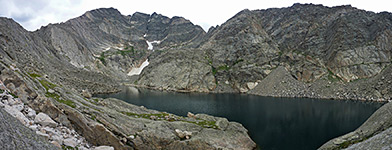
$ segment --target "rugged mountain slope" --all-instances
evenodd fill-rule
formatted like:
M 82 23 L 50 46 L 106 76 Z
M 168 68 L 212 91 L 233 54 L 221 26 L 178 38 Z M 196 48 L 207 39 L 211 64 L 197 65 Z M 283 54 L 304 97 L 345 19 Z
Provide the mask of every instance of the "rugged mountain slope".
M 204 30 L 200 26 L 196 26 L 188 20 L 184 18 L 175 16 L 176 17 L 171 18 L 155 13 L 151 15 L 137 12 L 132 15 L 133 16 L 128 16 L 130 20 L 132 32 L 132 36 L 133 35 L 137 36 L 137 38 L 142 37 L 147 40 L 151 42 L 156 41 L 160 41 L 159 44 L 153 43 L 158 49 L 160 48 L 177 47 L 185 44 L 190 45 L 197 45 L 205 34 Z
M 243 126 L 234 122 L 230 122 L 226 119 L 199 114 L 188 117 L 182 117 L 147 109 L 122 102 L 116 99 L 104 100 L 91 98 L 91 93 L 110 92 L 116 91 L 117 86 L 129 79 L 127 75 L 130 70 L 146 60 L 149 55 L 156 49 L 168 47 L 191 47 L 198 44 L 205 33 L 201 28 L 180 17 L 169 18 L 156 14 L 151 15 L 141 14 L 147 19 L 143 20 L 137 20 L 140 13 L 136 13 L 132 16 L 123 16 L 116 9 L 99 9 L 87 12 L 83 15 L 63 23 L 50 25 L 33 32 L 28 32 L 11 19 L 0 18 L 0 79 L 13 95 L 38 112 L 43 112 L 49 115 L 54 121 L 77 131 L 90 143 L 94 145 L 110 145 L 117 149 L 192 149 L 196 148 L 205 149 L 231 148 L 236 149 L 253 149 L 256 145 L 250 138 Z M 150 40 L 161 41 L 156 42 Z
M 137 66 L 144 61 L 151 51 L 147 50 L 150 44 L 154 45 L 156 49 L 160 47 L 180 45 L 187 43 L 191 43 L 198 40 L 205 34 L 201 27 L 194 25 L 187 20 L 181 17 L 177 17 L 169 18 L 155 13 L 151 15 L 138 13 L 131 16 L 125 16 L 121 14 L 115 9 L 111 8 L 94 10 L 87 12 L 81 16 L 70 20 L 64 23 L 51 25 L 42 28 L 34 33 L 45 40 L 50 48 L 61 55 L 65 56 L 71 64 L 78 68 L 83 68 L 92 71 L 100 72 L 109 76 L 118 76 L 123 80 L 127 78 L 126 74 L 133 66 Z
M 300 93 L 292 94 L 285 94 L 279 91 L 275 94 L 252 90 L 253 94 L 284 96 L 295 96 L 360 99 L 364 98 L 383 99 L 390 97 L 389 92 L 381 95 L 374 92 L 356 97 L 352 89 L 341 89 L 340 93 L 345 93 L 344 95 L 322 90 L 326 87 L 343 87 L 347 85 L 359 85 L 350 82 L 357 82 L 361 79 L 373 78 L 391 64 L 392 36 L 391 32 L 392 22 L 390 13 L 376 13 L 364 11 L 348 6 L 342 6 L 330 8 L 319 5 L 305 4 L 296 4 L 291 7 L 285 8 L 261 10 L 243 10 L 220 26 L 211 28 L 197 49 L 199 52 L 195 55 L 205 55 L 193 58 L 192 62 L 203 62 L 211 67 L 211 73 L 215 76 L 216 88 L 209 91 L 218 92 L 246 92 L 252 89 L 279 66 L 284 66 L 289 73 L 295 80 L 312 87 L 311 89 L 305 88 Z M 155 78 L 164 78 L 162 72 L 156 71 L 161 67 L 155 66 L 147 67 L 144 75 L 149 77 L 148 72 L 154 72 Z M 160 86 L 154 83 L 153 87 L 174 87 L 184 80 L 173 80 Z M 152 86 L 148 78 L 141 77 L 139 84 Z M 193 64 L 178 66 L 184 68 L 191 68 Z M 308 90 L 315 93 L 311 95 L 306 94 Z M 199 83 L 199 87 L 203 87 L 206 83 Z M 191 88 L 191 92 L 199 90 Z M 366 91 L 374 91 L 370 87 Z M 170 53 L 163 53 L 160 55 L 167 55 Z M 178 57 L 177 61 L 181 61 L 181 57 Z M 278 81 L 263 81 L 267 82 L 280 82 Z M 184 60 L 189 58 L 183 56 Z M 376 90 L 381 93 L 381 89 Z

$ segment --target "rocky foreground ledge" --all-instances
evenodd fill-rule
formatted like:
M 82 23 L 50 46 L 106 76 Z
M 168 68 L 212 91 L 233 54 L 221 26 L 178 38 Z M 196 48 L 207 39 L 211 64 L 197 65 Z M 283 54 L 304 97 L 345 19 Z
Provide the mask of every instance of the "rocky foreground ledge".
M 16 118 L 26 127 L 33 132 L 45 139 L 47 143 L 52 143 L 56 148 L 67 147 L 82 149 L 93 149 L 97 148 L 118 149 L 234 149 L 254 149 L 256 145 L 249 136 L 246 129 L 240 124 L 235 122 L 229 122 L 226 118 L 215 117 L 203 114 L 195 114 L 189 113 L 187 117 L 178 116 L 164 112 L 148 109 L 142 106 L 136 106 L 117 99 L 110 98 L 108 99 L 94 98 L 86 91 L 84 91 L 84 97 L 72 90 L 64 88 L 60 85 L 54 83 L 44 76 L 21 73 L 4 67 L 1 73 L 0 80 L 3 88 L 1 106 L 9 113 Z
M 96 116 L 95 119 L 110 129 L 114 133 L 123 136 L 122 140 L 128 148 L 143 149 L 254 149 L 256 145 L 247 134 L 247 130 L 240 124 L 235 122 L 230 122 L 225 118 L 211 116 L 204 114 L 196 114 L 188 113 L 188 117 L 183 117 L 163 112 L 148 109 L 142 106 L 141 107 L 129 104 L 123 101 L 116 99 L 110 98 L 108 99 L 95 99 L 97 107 L 100 107 L 100 112 L 86 112 Z
M 2 121 L 0 132 L 3 138 L 1 139 L 2 143 L 9 143 L 7 144 L 1 144 L 0 148 L 3 149 L 71 149 L 76 148 L 80 150 L 112 150 L 115 148 L 108 146 L 93 146 L 89 143 L 79 134 L 74 129 L 70 129 L 60 123 L 58 123 L 46 114 L 41 112 L 37 114 L 37 112 L 27 105 L 26 105 L 18 98 L 7 90 L 0 79 L 0 118 Z

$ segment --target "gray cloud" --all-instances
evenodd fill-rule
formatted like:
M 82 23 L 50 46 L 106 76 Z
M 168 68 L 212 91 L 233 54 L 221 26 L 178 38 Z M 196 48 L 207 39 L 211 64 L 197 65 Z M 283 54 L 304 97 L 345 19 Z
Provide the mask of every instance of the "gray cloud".
M 0 13 L 8 17 L 10 17 L 14 19 L 19 22 L 24 23 L 29 21 L 39 14 L 40 10 L 44 9 L 47 5 L 47 3 L 43 0 L 33 0 L 35 1 L 27 0 L 13 0 L 9 1 L 5 0 L 0 0 L 1 10 L 0 8 Z
M 375 12 L 392 10 L 390 6 L 385 4 L 385 0 L 362 1 L 342 0 L 337 1 L 337 0 L 328 1 L 322 0 L 299 0 L 271 1 L 250 0 L 232 1 L 225 1 L 224 7 L 216 7 L 222 5 L 221 1 L 202 0 L 187 2 L 180 0 L 163 1 L 161 0 L 151 0 L 145 1 L 141 0 L 137 1 L 123 0 L 115 0 L 111 1 L 107 0 L 0 0 L 0 16 L 12 18 L 28 30 L 36 30 L 41 26 L 53 23 L 63 22 L 67 20 L 81 15 L 85 12 L 94 9 L 104 7 L 113 7 L 118 9 L 124 15 L 132 14 L 136 11 L 147 13 L 158 12 L 167 16 L 182 16 L 203 27 L 203 29 L 208 30 L 211 25 L 214 26 L 223 23 L 238 12 L 246 8 L 251 9 L 264 9 L 274 7 L 287 7 L 296 2 L 307 3 L 323 4 L 327 6 L 333 6 L 345 4 L 350 4 L 361 9 L 376 11 Z
M 71 10 L 81 3 L 77 0 L 61 0 L 57 1 L 49 0 L 0 0 L 0 13 L 2 17 L 8 17 L 13 19 L 19 23 L 24 27 L 29 30 L 34 30 L 38 28 L 43 25 L 45 25 L 49 23 L 53 23 L 62 21 L 66 18 L 69 19 L 72 14 L 77 12 Z

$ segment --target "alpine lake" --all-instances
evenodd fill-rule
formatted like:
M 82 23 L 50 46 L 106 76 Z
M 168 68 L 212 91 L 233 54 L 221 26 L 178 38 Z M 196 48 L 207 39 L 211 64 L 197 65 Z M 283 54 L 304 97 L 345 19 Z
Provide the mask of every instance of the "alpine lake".
M 188 112 L 197 113 L 202 113 L 220 117 L 224 117 L 231 121 L 239 122 L 247 129 L 250 136 L 257 144 L 259 149 L 274 150 L 292 149 L 305 150 L 312 150 L 316 149 L 329 140 L 350 132 L 356 129 L 370 117 L 384 103 L 344 100 L 327 100 L 304 98 L 282 98 L 266 97 L 242 94 L 222 94 L 200 93 L 183 93 L 160 91 L 145 89 L 139 89 L 132 87 L 123 87 L 122 91 L 118 93 L 108 94 L 101 94 L 95 95 L 96 97 L 107 98 L 111 97 L 123 100 L 131 104 L 142 106 L 148 108 L 171 113 L 182 116 L 186 116 Z

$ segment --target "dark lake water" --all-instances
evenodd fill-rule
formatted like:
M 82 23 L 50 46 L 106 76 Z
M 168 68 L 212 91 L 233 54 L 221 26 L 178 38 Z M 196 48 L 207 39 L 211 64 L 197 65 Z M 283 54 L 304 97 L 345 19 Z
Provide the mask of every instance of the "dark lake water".
M 358 127 L 375 111 L 383 105 L 381 103 L 353 101 L 323 100 L 303 98 L 276 98 L 237 94 L 217 94 L 195 93 L 180 93 L 156 91 L 144 89 L 137 89 L 130 87 L 124 87 L 123 91 L 119 93 L 104 95 L 96 95 L 103 98 L 112 97 L 117 98 L 125 101 L 129 103 L 161 111 L 164 111 L 178 115 L 186 116 L 187 112 L 198 113 L 203 113 L 227 118 L 231 121 L 235 121 L 241 123 L 247 128 L 252 139 L 258 144 L 259 148 L 269 150 L 295 149 L 304 150 L 311 150 L 316 149 L 329 140 L 336 137 L 352 131 Z

